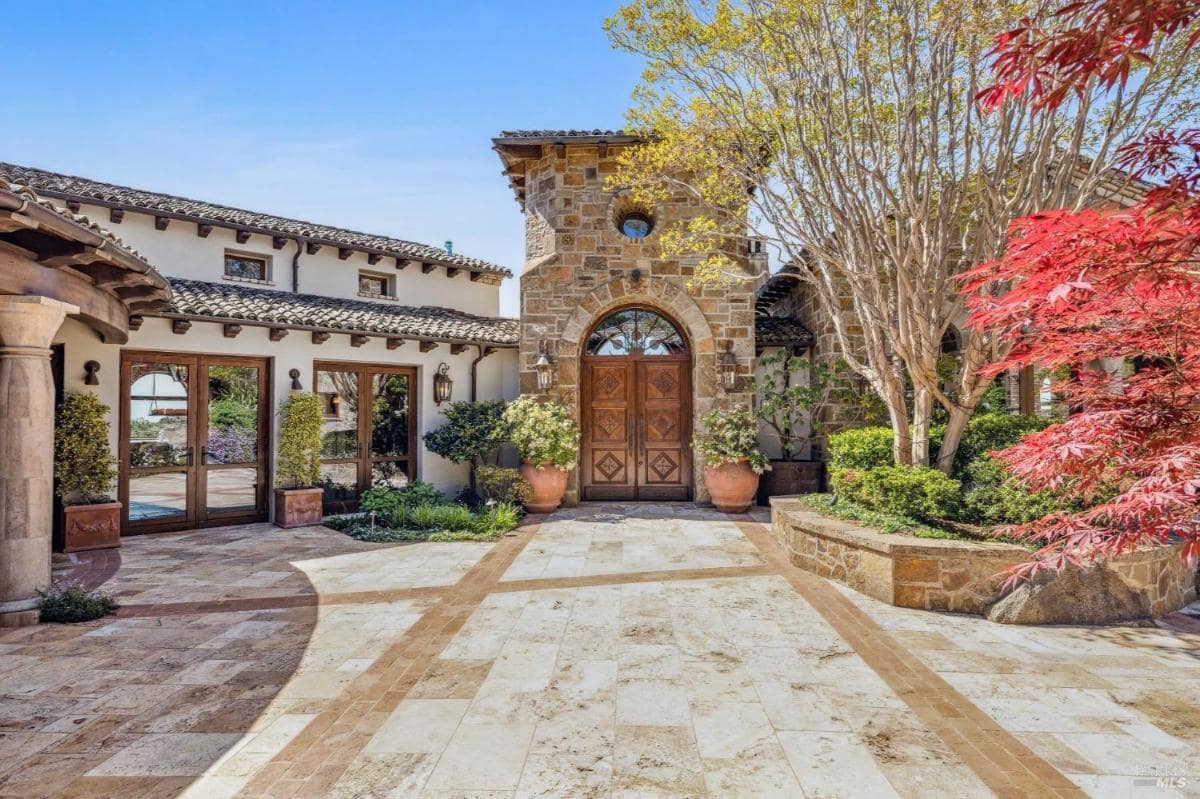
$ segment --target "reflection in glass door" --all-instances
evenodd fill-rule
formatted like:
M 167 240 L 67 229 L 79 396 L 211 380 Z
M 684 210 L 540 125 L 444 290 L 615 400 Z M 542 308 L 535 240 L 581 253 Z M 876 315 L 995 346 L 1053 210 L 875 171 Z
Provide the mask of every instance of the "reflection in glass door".
M 250 364 L 240 360 L 205 359 L 203 366 L 207 399 L 205 406 L 205 438 L 200 451 L 199 475 L 204 499 L 200 521 L 205 522 L 232 515 L 255 514 L 264 497 L 265 459 L 259 456 L 265 441 L 262 411 L 264 407 L 265 369 L 261 362 Z
M 322 452 L 322 472 L 325 508 L 331 513 L 356 510 L 360 493 L 373 485 L 405 486 L 415 475 L 415 371 L 411 368 L 351 363 L 316 363 L 314 385 L 323 405 Z
M 174 358 L 147 354 L 124 364 L 124 385 L 127 391 L 123 464 L 127 466 L 122 492 L 129 526 L 158 527 L 187 523 L 189 519 L 189 485 L 193 482 L 194 452 L 191 446 L 194 422 L 190 401 L 196 364 L 196 358 Z
M 122 355 L 121 497 L 125 510 L 125 534 L 257 521 L 266 518 L 266 459 L 269 393 L 267 360 L 255 358 L 127 352 Z

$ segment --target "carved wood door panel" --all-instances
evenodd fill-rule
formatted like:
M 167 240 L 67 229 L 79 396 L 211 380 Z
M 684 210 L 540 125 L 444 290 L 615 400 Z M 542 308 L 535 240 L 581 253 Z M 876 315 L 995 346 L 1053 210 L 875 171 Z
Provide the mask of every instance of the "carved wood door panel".
M 586 358 L 583 363 L 582 422 L 582 496 L 589 500 L 687 500 L 691 497 L 690 414 L 690 372 L 687 358 L 635 357 Z
M 583 449 L 583 481 L 588 499 L 631 499 L 636 498 L 634 436 L 635 404 L 634 383 L 634 362 L 622 359 L 585 362 L 585 393 L 583 411 L 584 444 Z
M 679 360 L 652 359 L 637 362 L 638 449 L 637 458 L 638 499 L 687 500 L 689 495 L 691 468 L 687 434 L 689 423 L 687 384 L 688 362 Z

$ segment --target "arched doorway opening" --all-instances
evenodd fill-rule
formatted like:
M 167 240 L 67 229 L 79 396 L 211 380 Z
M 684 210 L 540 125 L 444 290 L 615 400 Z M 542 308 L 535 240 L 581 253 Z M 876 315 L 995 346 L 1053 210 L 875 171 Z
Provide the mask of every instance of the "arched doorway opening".
M 691 352 L 681 326 L 658 310 L 643 306 L 628 306 L 608 313 L 593 326 L 585 339 L 581 361 L 581 493 L 584 500 L 688 500 L 692 498 L 691 413 Z

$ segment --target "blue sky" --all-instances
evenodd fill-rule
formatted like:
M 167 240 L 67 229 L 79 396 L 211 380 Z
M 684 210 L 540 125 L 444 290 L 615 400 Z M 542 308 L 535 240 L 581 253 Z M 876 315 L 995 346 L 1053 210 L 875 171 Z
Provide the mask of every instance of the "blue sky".
M 635 58 L 611 50 L 601 26 L 618 2 L 526 2 L 203 2 L 68 2 L 11 4 L 5 11 L 5 91 L 1 97 L 0 160 L 436 244 L 453 239 L 456 251 L 520 269 L 523 223 L 489 141 L 500 129 L 548 127 L 620 127 L 641 66 Z M 505 287 L 503 312 L 517 314 L 516 279 Z

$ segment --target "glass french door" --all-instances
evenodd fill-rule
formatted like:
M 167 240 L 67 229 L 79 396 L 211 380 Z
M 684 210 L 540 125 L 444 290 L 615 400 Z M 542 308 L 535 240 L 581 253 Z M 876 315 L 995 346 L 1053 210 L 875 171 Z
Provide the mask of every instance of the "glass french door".
M 360 493 L 373 485 L 403 486 L 416 477 L 416 370 L 410 367 L 334 362 L 316 362 L 313 383 L 323 406 L 321 469 L 326 512 L 343 512 L 356 510 Z
M 258 358 L 125 351 L 122 355 L 121 378 L 122 391 L 120 496 L 124 517 L 124 535 L 266 520 L 267 503 L 267 457 L 269 437 L 269 360 Z

